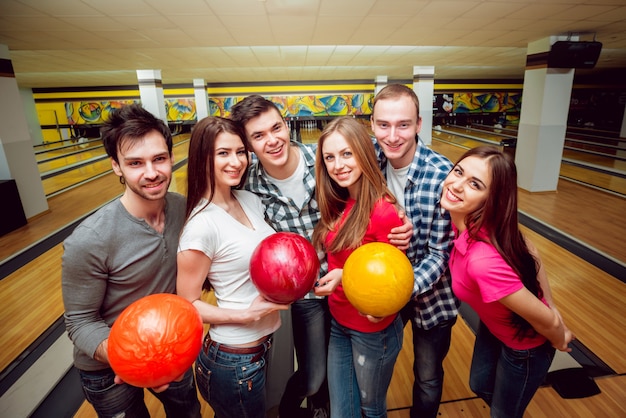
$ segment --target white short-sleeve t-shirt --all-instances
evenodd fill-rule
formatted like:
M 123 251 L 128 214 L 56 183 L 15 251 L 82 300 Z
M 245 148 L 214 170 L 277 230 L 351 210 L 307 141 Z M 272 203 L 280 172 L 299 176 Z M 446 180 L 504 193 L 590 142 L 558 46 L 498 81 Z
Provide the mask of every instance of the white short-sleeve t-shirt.
M 251 229 L 237 221 L 223 209 L 212 203 L 200 210 L 206 204 L 206 200 L 202 200 L 183 229 L 178 252 L 191 249 L 201 251 L 212 260 L 208 278 L 214 289 L 218 307 L 233 309 L 247 309 L 259 293 L 250 278 L 249 263 L 253 252 L 262 240 L 275 232 L 264 220 L 264 210 L 260 199 L 252 193 L 235 189 L 234 194 L 253 226 Z M 253 323 L 245 324 L 212 324 L 209 330 L 212 340 L 226 344 L 243 344 L 257 340 L 275 331 L 280 325 L 280 317 L 278 312 L 274 312 Z

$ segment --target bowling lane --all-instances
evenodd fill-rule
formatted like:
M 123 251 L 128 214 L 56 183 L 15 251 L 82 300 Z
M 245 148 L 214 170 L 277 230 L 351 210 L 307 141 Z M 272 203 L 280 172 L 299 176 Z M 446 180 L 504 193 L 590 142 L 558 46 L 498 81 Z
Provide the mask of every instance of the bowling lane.
M 103 175 L 111 171 L 111 164 L 108 158 L 101 159 L 86 165 L 80 165 L 80 163 L 93 159 L 95 160 L 106 156 L 105 150 L 101 147 L 78 154 L 67 156 L 67 165 L 59 165 L 56 169 L 67 167 L 77 164 L 76 168 L 67 171 L 42 180 L 44 192 L 48 197 L 59 193 L 72 187 Z M 180 145 L 188 142 L 191 134 L 182 134 L 174 137 L 174 147 L 173 149 L 175 161 L 182 161 L 186 159 L 188 146 L 180 147 Z
M 488 141 L 494 145 L 499 145 L 501 141 L 515 138 L 514 136 L 508 133 L 503 132 L 491 131 L 487 130 L 468 127 L 464 127 L 453 125 L 441 125 L 441 131 L 445 133 L 451 133 L 460 135 L 464 136 L 475 137 L 479 138 L 484 141 Z M 437 130 L 433 129 L 433 133 Z
M 563 159 L 573 160 L 588 164 L 623 172 L 626 176 L 626 160 L 620 159 L 624 157 L 609 155 L 600 155 L 600 153 L 594 153 L 584 150 L 577 150 L 569 147 L 563 151 Z
M 609 168 L 626 175 L 626 161 L 618 155 L 615 155 L 618 148 L 618 140 L 604 137 L 589 137 L 584 144 L 579 142 L 575 139 L 569 138 L 570 133 L 568 132 L 565 139 L 565 145 L 563 153 L 563 159 L 604 168 Z M 498 129 L 482 125 L 475 126 L 471 128 L 453 127 L 446 125 L 445 129 L 450 131 L 479 136 L 485 138 L 497 138 L 501 136 L 504 138 L 517 138 L 517 130 Z M 601 144 L 610 141 L 613 143 L 608 147 L 602 148 Z
M 610 192 L 622 197 L 626 199 L 626 172 L 623 168 L 620 175 L 591 169 L 565 162 L 561 162 L 560 177 L 566 179 L 578 182 Z
M 560 169 L 560 177 L 578 182 L 626 197 L 626 162 L 615 158 L 590 154 L 583 151 L 567 150 L 563 151 L 563 158 Z M 495 145 L 507 137 L 495 132 L 483 131 L 479 129 L 445 125 L 441 131 L 433 130 L 433 139 L 438 139 L 461 147 L 470 148 L 485 144 L 480 141 L 453 135 L 452 133 L 480 138 Z
M 308 129 L 304 128 L 300 130 L 300 135 L 302 143 L 307 144 L 316 144 L 318 141 L 320 134 L 321 136 L 321 131 L 316 128 L 312 128 Z
M 73 169 L 48 178 L 42 179 L 45 196 L 49 197 L 59 193 L 72 187 L 103 175 L 111 171 L 111 162 L 107 159 L 103 159 L 87 165 L 78 167 Z
M 69 158 L 65 164 L 71 163 L 71 157 L 74 155 L 79 155 L 91 151 L 104 151 L 101 139 L 97 139 L 82 143 L 76 143 L 46 150 L 39 150 L 35 149 L 35 154 L 39 167 L 40 172 L 48 171 L 64 164 L 63 162 L 59 163 L 53 163 L 52 165 L 46 166 L 47 163 Z

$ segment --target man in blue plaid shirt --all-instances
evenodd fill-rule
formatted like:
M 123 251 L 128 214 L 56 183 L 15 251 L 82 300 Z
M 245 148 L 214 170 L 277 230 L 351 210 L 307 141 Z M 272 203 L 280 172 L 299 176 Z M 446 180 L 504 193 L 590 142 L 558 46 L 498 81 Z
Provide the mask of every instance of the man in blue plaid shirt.
M 449 215 L 440 207 L 442 183 L 453 166 L 448 159 L 424 146 L 418 138 L 421 127 L 418 98 L 413 90 L 401 84 L 392 84 L 383 88 L 374 98 L 371 126 L 376 138 L 376 149 L 389 187 L 406 211 L 406 215 L 413 222 L 413 235 L 406 253 L 414 268 L 414 287 L 412 299 L 402 311 L 403 321 L 412 323 L 414 354 L 414 372 L 413 403 L 410 414 L 411 418 L 433 418 L 437 416 L 443 385 L 443 361 L 450 347 L 452 325 L 456 322 L 459 303 L 452 291 L 448 263 L 453 237 Z

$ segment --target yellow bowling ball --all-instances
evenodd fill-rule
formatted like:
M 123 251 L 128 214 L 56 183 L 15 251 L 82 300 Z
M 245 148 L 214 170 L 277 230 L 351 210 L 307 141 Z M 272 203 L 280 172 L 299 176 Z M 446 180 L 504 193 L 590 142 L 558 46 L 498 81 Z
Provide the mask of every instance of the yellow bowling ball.
M 413 270 L 410 262 L 404 253 L 391 244 L 376 242 L 365 244 L 355 250 L 347 259 L 344 266 L 342 278 L 342 285 L 347 298 L 354 307 L 361 313 L 379 317 L 389 316 L 398 312 L 410 299 L 413 289 Z

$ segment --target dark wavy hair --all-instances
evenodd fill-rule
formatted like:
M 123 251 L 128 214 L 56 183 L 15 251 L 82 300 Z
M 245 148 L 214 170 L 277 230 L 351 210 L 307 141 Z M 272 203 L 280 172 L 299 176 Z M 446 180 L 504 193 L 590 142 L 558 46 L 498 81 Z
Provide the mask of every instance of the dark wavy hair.
M 245 127 L 246 123 L 264 113 L 273 109 L 282 117 L 282 113 L 275 103 L 259 95 L 250 95 L 245 98 L 231 107 L 231 113 L 230 118 Z
M 186 219 L 189 219 L 193 210 L 198 204 L 207 191 L 209 192 L 207 205 L 211 202 L 214 194 L 215 186 L 215 142 L 220 133 L 226 132 L 240 137 L 246 152 L 247 164 L 241 181 L 235 188 L 241 188 L 246 181 L 249 163 L 249 147 L 242 129 L 239 124 L 229 119 L 218 117 L 206 117 L 197 123 L 193 129 L 189 145 L 187 171 L 187 188 Z
M 142 141 L 145 135 L 152 131 L 156 131 L 162 134 L 165 139 L 169 154 L 172 155 L 173 142 L 171 132 L 166 123 L 145 109 L 138 103 L 126 105 L 111 112 L 109 117 L 104 124 L 100 131 L 106 154 L 119 164 L 118 155 L 118 151 L 129 144 L 136 141 Z
M 460 157 L 459 162 L 466 158 L 471 156 L 486 160 L 491 173 L 491 182 L 484 205 L 464 217 L 470 240 L 483 241 L 487 240 L 492 244 L 507 263 L 519 276 L 525 287 L 539 299 L 543 294 L 537 276 L 539 269 L 538 262 L 528 249 L 525 239 L 519 228 L 518 213 L 517 169 L 513 160 L 494 146 L 481 146 L 468 151 Z M 514 312 L 511 322 L 517 330 L 516 337 L 520 339 L 536 335 L 536 332 L 529 323 Z

